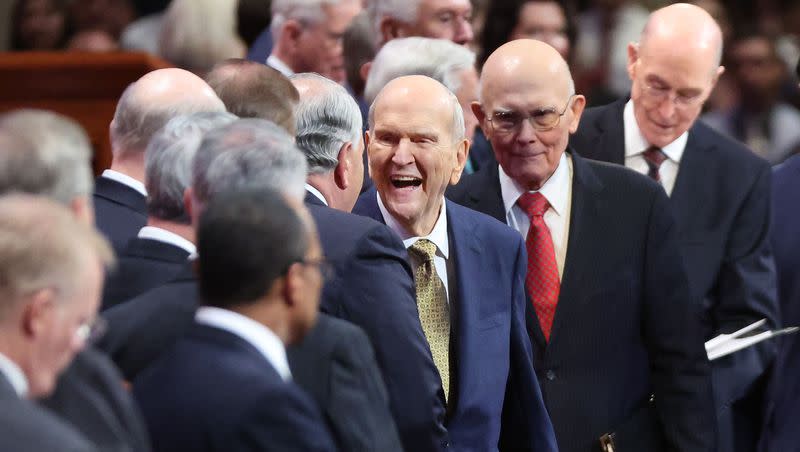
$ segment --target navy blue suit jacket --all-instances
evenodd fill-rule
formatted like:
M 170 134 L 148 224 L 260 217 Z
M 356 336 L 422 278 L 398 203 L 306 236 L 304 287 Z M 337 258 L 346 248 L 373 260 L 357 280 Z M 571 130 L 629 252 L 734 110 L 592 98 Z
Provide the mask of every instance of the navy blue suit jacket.
M 774 263 L 769 241 L 771 172 L 768 164 L 741 144 L 714 131 L 698 120 L 690 130 L 669 204 L 676 218 L 681 249 L 693 297 L 701 301 L 705 341 L 722 333 L 728 333 L 763 318 L 768 320 L 768 328 L 775 328 L 779 322 Z M 742 409 L 736 409 L 734 403 L 747 398 L 753 390 L 763 388 L 761 377 L 771 364 L 775 353 L 775 342 L 768 341 L 711 363 L 720 433 L 720 450 L 734 450 L 734 443 L 749 443 L 744 450 L 753 450 L 757 432 L 752 432 L 749 439 L 743 436 L 746 424 L 756 428 L 761 424 L 760 410 L 743 401 Z M 606 106 L 589 109 L 582 116 L 579 130 L 569 141 L 578 153 L 588 158 L 624 165 L 625 150 L 623 116 L 625 99 Z M 733 431 L 734 422 L 738 423 L 738 432 Z
M 101 176 L 96 179 L 93 199 L 95 214 L 95 222 L 98 230 L 108 238 L 112 245 L 116 254 L 122 253 L 130 239 L 136 237 L 139 231 L 147 223 L 146 197 L 134 189 L 111 179 Z
M 514 450 L 537 451 L 556 451 L 555 438 L 533 368 L 531 346 L 525 327 L 525 304 L 524 280 L 527 264 L 524 243 L 516 232 L 484 215 L 448 202 L 447 207 L 448 235 L 456 274 L 449 275 L 451 298 L 451 351 L 454 371 L 451 381 L 453 395 L 449 401 L 447 427 L 453 450 L 464 451 Z M 354 212 L 384 222 L 377 204 L 377 192 L 372 188 L 359 197 Z
M 598 450 L 600 435 L 618 430 L 655 394 L 655 410 L 670 450 L 693 451 L 712 451 L 714 443 L 714 416 L 708 363 L 702 341 L 696 304 L 691 301 L 687 279 L 677 248 L 676 228 L 663 190 L 649 179 L 624 168 L 585 160 L 571 152 L 573 160 L 572 204 L 566 259 L 550 341 L 545 341 L 534 312 L 530 309 L 528 327 L 532 338 L 537 374 L 562 452 L 586 452 Z M 497 165 L 491 165 L 465 178 L 448 196 L 464 205 L 506 221 L 501 192 Z
M 325 257 L 335 265 L 335 277 L 324 286 L 320 309 L 324 312 L 349 321 L 361 327 L 370 339 L 389 394 L 390 405 L 405 451 L 439 451 L 447 441 L 446 430 L 444 426 L 445 411 L 440 379 L 419 321 L 412 271 L 407 259 L 407 253 L 401 242 L 388 227 L 372 220 L 326 207 L 314 195 L 307 193 L 306 204 L 316 222 Z
M 800 210 L 800 155 L 788 160 L 776 169 L 773 175 L 773 219 L 771 239 L 775 255 L 783 326 L 800 326 Z M 774 374 L 770 386 L 770 397 L 767 415 L 767 427 L 764 433 L 764 451 L 800 452 L 800 431 L 797 427 L 797 421 L 800 416 L 800 340 L 796 334 L 781 339 Z
M 186 250 L 174 245 L 156 240 L 135 237 L 129 241 L 125 250 L 118 258 L 116 267 L 109 274 L 105 283 L 101 311 L 105 310 L 139 295 L 150 289 L 163 285 L 175 277 L 186 264 L 189 254 Z
M 334 451 L 335 447 L 318 410 L 311 399 L 292 383 L 284 382 L 269 362 L 254 346 L 232 333 L 209 326 L 195 324 L 182 339 L 134 383 L 133 393 L 143 412 L 151 435 L 154 451 L 219 452 L 238 451 Z

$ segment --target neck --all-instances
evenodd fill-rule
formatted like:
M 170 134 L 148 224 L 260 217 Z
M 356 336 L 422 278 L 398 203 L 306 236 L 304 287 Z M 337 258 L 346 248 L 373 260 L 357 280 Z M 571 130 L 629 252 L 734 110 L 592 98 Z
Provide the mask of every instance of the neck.
M 294 72 L 300 72 L 297 67 L 296 61 L 280 42 L 277 42 L 272 52 L 272 56 L 277 58 L 287 66 Z
M 347 205 L 342 198 L 342 192 L 336 184 L 334 180 L 333 172 L 322 174 L 310 174 L 307 178 L 307 183 L 319 191 L 323 196 L 328 204 L 329 207 L 339 210 L 350 212 L 354 204 Z
M 444 202 L 444 198 L 441 198 L 440 202 L 437 207 L 425 212 L 417 218 L 407 222 L 404 222 L 403 227 L 413 236 L 421 237 L 430 235 L 437 222 L 442 209 L 442 202 Z
M 144 158 L 143 153 L 139 153 L 137 152 L 135 157 L 119 158 L 114 157 L 110 169 L 126 175 L 139 181 L 144 182 Z
M 232 311 L 247 317 L 263 325 L 271 330 L 281 341 L 286 346 L 296 342 L 291 333 L 287 313 L 283 307 L 285 304 L 282 300 L 272 299 L 267 300 L 260 300 L 256 302 L 231 308 Z
M 156 227 L 173 233 L 195 244 L 195 232 L 193 227 L 189 224 L 182 224 L 149 216 L 147 222 L 148 226 Z

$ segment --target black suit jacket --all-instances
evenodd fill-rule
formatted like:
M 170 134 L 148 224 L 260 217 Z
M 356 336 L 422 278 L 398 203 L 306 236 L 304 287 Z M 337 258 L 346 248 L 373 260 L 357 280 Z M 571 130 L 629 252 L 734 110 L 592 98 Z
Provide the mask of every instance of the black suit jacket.
M 654 394 L 657 418 L 670 450 L 693 451 L 710 451 L 714 449 L 714 418 L 709 365 L 705 354 L 696 304 L 691 301 L 687 279 L 677 247 L 677 231 L 663 190 L 649 179 L 618 166 L 588 161 L 571 152 L 573 160 L 572 204 L 566 260 L 550 341 L 546 343 L 529 302 L 528 328 L 532 338 L 535 368 L 556 433 L 560 452 L 586 452 L 598 450 L 598 439 L 602 434 L 617 430 Z M 490 166 L 466 178 L 449 195 L 454 201 L 506 221 L 496 166 Z
M 323 413 L 326 420 L 340 449 L 353 452 L 394 451 L 402 452 L 399 436 L 390 412 L 388 396 L 369 340 L 360 328 L 342 320 L 320 313 L 318 321 L 302 342 L 287 349 L 289 363 L 295 383 L 311 395 Z
M 87 348 L 76 355 L 75 359 L 59 378 L 55 392 L 40 402 L 81 432 L 102 451 L 124 451 L 137 452 L 150 450 L 148 437 L 142 418 L 129 393 L 123 386 L 123 378 L 108 358 L 102 353 L 92 348 Z
M 221 451 L 332 451 L 336 449 L 319 412 L 312 400 L 291 382 L 284 382 L 266 358 L 252 345 L 232 333 L 209 326 L 195 324 L 158 362 L 135 382 L 133 392 L 143 411 L 150 431 L 155 451 Z
M 129 241 L 123 253 L 119 256 L 116 267 L 110 272 L 105 284 L 101 310 L 105 310 L 141 294 L 148 290 L 162 285 L 173 279 L 186 264 L 189 254 L 186 250 L 171 244 L 156 240 L 135 237 Z
M 783 326 L 800 326 L 800 210 L 800 155 L 788 160 L 775 170 L 773 180 L 773 228 L 771 232 L 771 240 L 775 254 Z M 796 334 L 781 339 L 774 374 L 770 385 L 767 421 L 762 450 L 766 452 L 775 451 L 800 452 L 800 431 L 797 427 L 797 420 L 800 416 L 800 340 Z
M 0 450 L 18 452 L 32 452 L 53 451 L 76 452 L 93 452 L 98 451 L 93 444 L 68 424 L 29 400 L 20 398 L 4 374 L 0 373 Z
M 95 189 L 93 198 L 94 204 L 96 226 L 110 241 L 116 253 L 120 254 L 125 248 L 129 240 L 135 237 L 139 230 L 147 223 L 146 197 L 134 189 L 128 186 L 108 178 L 100 176 L 95 181 Z
M 322 311 L 351 322 L 361 327 L 370 339 L 389 395 L 391 410 L 405 451 L 439 451 L 447 441 L 446 431 L 444 426 L 445 412 L 441 382 L 419 321 L 412 270 L 407 261 L 407 253 L 402 243 L 389 228 L 373 220 L 326 207 L 309 192 L 306 197 L 306 204 L 315 220 L 325 255 L 335 266 L 335 277 L 325 284 L 320 307 Z
M 771 172 L 768 164 L 739 143 L 719 134 L 698 120 L 690 130 L 669 204 L 676 217 L 682 253 L 694 299 L 701 300 L 705 341 L 723 333 L 729 333 L 763 318 L 767 318 L 769 328 L 777 327 L 779 320 L 774 263 L 769 241 Z M 735 430 L 743 431 L 746 424 L 754 427 L 760 425 L 759 410 L 746 401 L 750 392 L 761 389 L 761 377 L 774 359 L 775 342 L 768 341 L 713 362 L 713 378 L 720 432 L 720 448 L 734 450 L 733 442 L 750 443 L 743 450 L 753 450 L 756 432 L 745 438 L 739 432 L 734 439 L 734 422 L 741 423 Z M 612 104 L 587 110 L 582 117 L 579 130 L 571 139 L 571 143 L 580 154 L 588 158 L 624 165 L 625 154 L 623 114 L 625 99 Z M 740 399 L 744 405 L 741 410 L 730 408 Z

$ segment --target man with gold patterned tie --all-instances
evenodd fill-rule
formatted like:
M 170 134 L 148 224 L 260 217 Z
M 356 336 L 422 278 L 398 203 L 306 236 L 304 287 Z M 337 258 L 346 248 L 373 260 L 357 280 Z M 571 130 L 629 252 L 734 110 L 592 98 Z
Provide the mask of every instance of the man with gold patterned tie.
M 518 233 L 486 216 L 446 201 L 444 195 L 445 187 L 458 181 L 465 163 L 469 141 L 465 137 L 463 114 L 457 98 L 440 83 L 424 76 L 407 76 L 392 80 L 378 95 L 370 109 L 367 145 L 375 188 L 362 194 L 353 211 L 385 223 L 399 235 L 408 249 L 417 287 L 417 304 L 422 326 L 441 377 L 447 408 L 447 424 L 451 449 L 461 451 L 515 450 L 520 451 L 556 451 L 555 439 L 533 369 L 531 346 L 524 324 L 526 255 L 524 243 Z

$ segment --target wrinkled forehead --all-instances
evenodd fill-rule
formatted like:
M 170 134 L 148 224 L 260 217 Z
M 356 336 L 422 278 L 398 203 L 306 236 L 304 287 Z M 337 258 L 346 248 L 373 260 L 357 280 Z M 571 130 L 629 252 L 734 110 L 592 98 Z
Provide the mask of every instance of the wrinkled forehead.
M 541 107 L 554 106 L 563 106 L 571 93 L 569 80 L 550 73 L 538 72 L 533 68 L 525 70 L 519 70 L 490 74 L 486 74 L 481 80 L 481 103 L 485 111 L 501 109 L 528 110 Z

